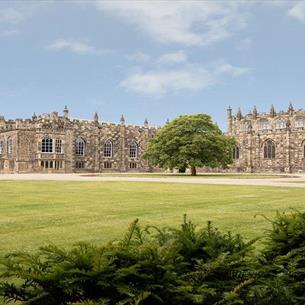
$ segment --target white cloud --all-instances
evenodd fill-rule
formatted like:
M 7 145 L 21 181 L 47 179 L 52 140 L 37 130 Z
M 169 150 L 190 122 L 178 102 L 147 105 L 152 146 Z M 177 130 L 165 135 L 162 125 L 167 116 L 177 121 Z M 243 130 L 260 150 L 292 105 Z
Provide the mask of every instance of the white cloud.
M 80 55 L 88 55 L 92 54 L 97 55 L 101 55 L 111 52 L 108 50 L 102 50 L 98 49 L 95 47 L 83 42 L 75 40 L 59 39 L 57 39 L 51 44 L 45 47 L 48 49 L 58 51 L 65 50 Z
M 6 7 L 0 8 L 0 24 L 5 23 L 12 24 L 16 24 L 30 18 L 35 14 L 40 13 L 44 11 L 48 11 L 49 7 L 50 9 L 56 1 L 48 0 L 42 1 L 9 1 L 10 7 Z
M 133 54 L 127 56 L 127 59 L 140 63 L 142 63 L 149 62 L 150 60 L 150 56 L 148 54 L 141 52 L 137 52 Z
M 247 68 L 241 67 L 237 67 L 230 65 L 232 64 L 225 63 L 216 67 L 215 72 L 214 70 L 215 75 L 228 75 L 234 77 L 240 76 L 249 72 L 249 69 Z
M 15 8 L 11 7 L 7 7 L 7 8 L 0 9 L 0 23 L 18 23 L 23 19 L 23 15 L 20 11 Z
M 153 95 L 161 95 L 170 92 L 176 92 L 182 90 L 186 90 L 195 91 L 204 89 L 217 83 L 222 77 L 229 76 L 239 76 L 248 72 L 246 68 L 235 67 L 229 64 L 223 64 L 212 69 L 208 69 L 203 66 L 187 65 L 181 69 L 161 70 L 151 70 L 147 72 L 139 72 L 133 73 L 126 79 L 120 83 L 120 86 L 130 91 Z
M 179 52 L 168 53 L 161 55 L 157 61 L 158 63 L 163 64 L 180 63 L 187 61 L 187 57 L 186 54 L 182 51 L 177 51 Z
M 298 2 L 293 5 L 288 11 L 288 15 L 297 19 L 300 21 L 305 22 L 305 2 L 301 1 L 303 2 Z
M 96 6 L 99 10 L 107 12 L 135 26 L 149 36 L 158 41 L 169 43 L 177 43 L 189 46 L 196 45 L 208 45 L 228 37 L 237 29 L 244 25 L 245 21 L 244 15 L 240 2 L 228 1 L 136 1 L 100 1 L 96 0 Z
M 0 37 L 9 37 L 17 35 L 19 32 L 20 31 L 14 30 L 3 30 L 5 31 L 0 31 Z

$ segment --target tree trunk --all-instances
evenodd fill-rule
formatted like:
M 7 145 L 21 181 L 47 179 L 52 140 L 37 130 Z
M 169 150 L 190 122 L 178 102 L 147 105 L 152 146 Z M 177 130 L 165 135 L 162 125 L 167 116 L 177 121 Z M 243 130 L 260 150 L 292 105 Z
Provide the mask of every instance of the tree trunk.
M 196 176 L 196 168 L 197 167 L 193 166 L 191 168 L 191 174 L 192 176 Z

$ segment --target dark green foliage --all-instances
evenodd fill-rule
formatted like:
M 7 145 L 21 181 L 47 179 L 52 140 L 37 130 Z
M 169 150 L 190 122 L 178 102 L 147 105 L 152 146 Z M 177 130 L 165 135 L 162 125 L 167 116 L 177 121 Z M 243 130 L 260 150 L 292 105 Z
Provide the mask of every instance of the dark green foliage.
M 246 243 L 240 236 L 229 233 L 221 233 L 209 223 L 203 229 L 199 229 L 185 217 L 180 229 L 149 227 L 144 229 L 140 227 L 137 220 L 133 223 L 121 241 L 111 243 L 103 247 L 99 247 L 88 244 L 78 244 L 71 251 L 52 246 L 41 248 L 37 254 L 16 253 L 8 255 L 2 262 L 4 269 L 0 286 L 0 294 L 6 302 L 15 301 L 29 305 L 62 305 L 66 304 L 101 305 L 136 305 L 186 305 L 301 305 L 305 303 L 305 213 L 295 212 L 290 214 L 278 214 L 267 235 L 265 248 L 255 257 L 251 251 L 253 242 Z
M 290 214 L 278 213 L 276 218 L 272 223 L 273 228 L 268 233 L 265 248 L 254 263 L 251 279 L 248 285 L 244 285 L 235 296 L 234 300 L 244 300 L 242 304 L 277 305 L 301 305 L 305 304 L 305 213 L 295 212 Z
M 225 167 L 232 162 L 231 155 L 232 150 L 235 144 L 235 140 L 224 135 L 217 125 L 213 122 L 210 116 L 205 114 L 199 114 L 195 115 L 186 115 L 180 116 L 167 124 L 162 128 L 158 132 L 150 141 L 145 153 L 144 157 L 153 165 L 171 169 L 176 168 L 182 171 L 189 167 L 192 169 L 192 174 L 196 175 L 196 167 L 201 167 L 205 166 L 214 167 Z
M 246 256 L 250 249 L 250 244 L 245 243 L 238 235 L 222 234 L 209 223 L 204 229 L 196 230 L 195 226 L 185 218 L 180 229 L 166 229 L 160 230 L 153 227 L 142 229 L 135 220 L 121 242 L 111 243 L 104 247 L 97 247 L 86 244 L 80 244 L 70 251 L 53 246 L 41 248 L 38 254 L 33 255 L 21 253 L 7 256 L 3 263 L 6 269 L 2 276 L 7 280 L 2 282 L 0 294 L 4 296 L 6 300 L 20 300 L 22 304 L 35 305 L 57 305 L 84 302 L 81 304 L 176 304 L 214 304 L 222 299 L 225 292 L 231 291 L 239 282 L 242 274 L 247 267 Z

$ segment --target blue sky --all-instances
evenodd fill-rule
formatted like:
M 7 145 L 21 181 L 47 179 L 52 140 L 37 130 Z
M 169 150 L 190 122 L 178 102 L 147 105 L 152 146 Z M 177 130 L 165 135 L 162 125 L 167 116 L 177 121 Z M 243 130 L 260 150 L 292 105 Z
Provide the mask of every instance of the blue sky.
M 68 105 L 72 117 L 90 119 L 97 110 L 102 121 L 118 122 L 122 112 L 129 124 L 142 124 L 146 116 L 152 125 L 162 125 L 168 119 L 186 113 L 210 113 L 221 128 L 226 129 L 226 107 L 231 105 L 235 113 L 239 105 L 245 114 L 256 105 L 259 111 L 269 111 L 271 103 L 278 110 L 286 110 L 290 100 L 296 109 L 305 107 L 305 1 L 139 1 L 12 1 L 2 1 L 0 5 L 0 111 L 7 118 L 30 117 L 34 111 L 38 114 L 53 111 L 62 111 L 64 105 Z

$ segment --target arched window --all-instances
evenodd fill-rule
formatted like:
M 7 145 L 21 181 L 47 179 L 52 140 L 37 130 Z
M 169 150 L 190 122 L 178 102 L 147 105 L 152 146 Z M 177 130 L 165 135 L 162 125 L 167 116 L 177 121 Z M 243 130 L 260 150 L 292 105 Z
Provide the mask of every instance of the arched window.
M 62 140 L 60 139 L 56 139 L 55 142 L 55 153 L 58 154 L 62 154 Z
M 262 130 L 266 130 L 270 129 L 270 126 L 268 120 L 267 120 L 263 119 L 265 120 L 260 120 L 259 125 L 259 129 Z
M 132 158 L 137 158 L 138 156 L 138 147 L 137 143 L 133 141 L 129 146 L 129 157 Z
M 233 160 L 235 160 L 239 159 L 240 155 L 240 150 L 239 146 L 236 146 L 233 148 L 232 155 Z
M 286 121 L 284 120 L 277 120 L 275 124 L 276 129 L 285 129 L 286 127 Z
M 251 128 L 251 123 L 250 121 L 246 121 L 242 123 L 240 127 L 240 130 L 246 132 L 250 130 Z
M 10 136 L 7 140 L 7 152 L 8 154 L 12 154 L 13 152 L 13 141 L 11 137 Z
M 52 153 L 53 151 L 53 139 L 49 138 L 51 137 L 46 136 L 42 139 L 41 152 L 44 153 Z
M 275 145 L 273 141 L 271 140 L 267 140 L 264 145 L 264 158 L 267 159 L 274 159 L 275 157 Z
M 0 140 L 0 155 L 2 155 L 4 151 L 4 144 L 3 140 Z
M 78 156 L 84 156 L 85 154 L 85 142 L 82 138 L 78 138 L 77 140 L 76 138 L 75 153 Z
M 295 126 L 298 127 L 305 127 L 305 118 L 303 117 L 300 117 L 296 118 L 295 122 Z
M 113 143 L 109 140 L 105 142 L 104 147 L 104 157 L 111 158 L 113 153 L 112 144 Z

